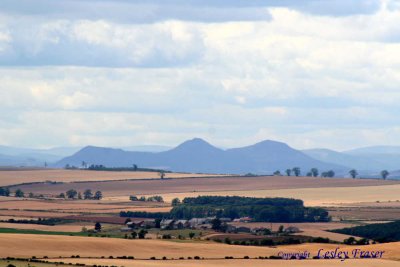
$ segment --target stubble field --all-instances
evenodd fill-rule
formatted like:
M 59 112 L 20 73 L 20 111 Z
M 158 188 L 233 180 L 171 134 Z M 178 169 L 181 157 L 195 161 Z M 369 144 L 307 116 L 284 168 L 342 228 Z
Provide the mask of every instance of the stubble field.
M 187 196 L 210 195 L 232 195 L 262 197 L 289 197 L 303 199 L 306 205 L 318 206 L 322 205 L 327 206 L 348 203 L 383 201 L 397 201 L 400 197 L 400 181 L 386 181 L 374 179 L 350 179 L 299 177 L 270 176 L 262 177 L 234 177 L 200 178 L 173 179 L 114 181 L 69 183 L 57 184 L 35 184 L 23 185 L 11 188 L 13 190 L 19 188 L 26 192 L 53 196 L 71 189 L 83 192 L 85 189 L 100 190 L 106 198 L 116 200 L 127 200 L 130 195 L 150 195 L 161 194 L 168 201 L 176 197 L 183 198 Z
M 288 261 L 242 260 L 224 260 L 225 256 L 233 256 L 238 259 L 246 256 L 253 257 L 277 255 L 280 251 L 287 252 L 298 252 L 309 251 L 313 257 L 319 249 L 334 250 L 339 246 L 334 244 L 308 244 L 274 247 L 262 247 L 240 246 L 212 243 L 178 242 L 155 240 L 128 240 L 62 236 L 53 236 L 9 234 L 1 234 L 0 239 L 0 257 L 30 257 L 35 256 L 39 258 L 46 256 L 55 261 L 126 266 L 193 266 L 217 266 L 218 262 L 224 266 L 240 266 L 240 264 L 255 266 L 264 266 L 268 263 L 278 266 L 288 266 Z M 363 250 L 384 250 L 384 260 L 347 260 L 343 262 L 334 260 L 322 260 L 292 261 L 290 265 L 297 266 L 383 266 L 388 267 L 397 266 L 400 258 L 400 243 L 384 244 L 362 246 Z M 184 258 L 198 256 L 206 260 L 189 261 L 185 260 L 149 261 L 150 257 L 173 259 Z M 107 258 L 111 256 L 115 257 L 124 256 L 134 256 L 136 260 L 121 260 L 99 259 L 103 256 Z M 356 247 L 340 245 L 340 249 L 344 251 L 351 251 Z M 59 259 L 60 256 L 70 258 L 72 255 L 80 255 L 81 259 Z M 96 259 L 83 259 L 88 257 L 96 257 Z
M 160 179 L 158 172 L 144 172 L 140 171 L 136 172 L 120 171 L 122 172 L 102 171 L 76 170 L 52 169 L 24 170 L 18 170 L 12 169 L 10 170 L 0 170 L 0 186 L 14 185 L 17 184 L 41 182 L 49 181 L 56 182 L 71 182 L 94 181 L 107 181 L 139 179 Z M 198 174 L 186 173 L 166 173 L 166 178 L 175 178 L 198 177 L 221 176 L 219 175 Z

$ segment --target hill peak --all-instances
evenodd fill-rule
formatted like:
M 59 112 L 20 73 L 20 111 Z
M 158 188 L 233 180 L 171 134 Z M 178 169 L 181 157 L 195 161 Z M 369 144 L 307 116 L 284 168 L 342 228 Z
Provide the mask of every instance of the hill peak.
M 220 149 L 212 145 L 203 139 L 201 138 L 194 138 L 190 140 L 188 140 L 182 143 L 172 150 L 194 150 L 198 151 L 211 150 L 220 150 Z

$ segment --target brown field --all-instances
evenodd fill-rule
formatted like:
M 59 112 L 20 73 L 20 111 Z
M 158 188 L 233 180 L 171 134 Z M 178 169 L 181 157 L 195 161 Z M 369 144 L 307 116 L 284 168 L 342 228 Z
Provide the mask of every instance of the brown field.
M 205 192 L 201 191 L 182 193 L 177 193 L 161 194 L 165 200 L 169 201 L 176 197 L 182 199 L 185 197 L 195 197 L 201 195 L 228 195 L 239 196 L 262 197 L 284 197 L 302 199 L 306 206 L 334 206 L 346 204 L 357 206 L 357 203 L 374 201 L 395 201 L 400 198 L 400 185 L 394 185 L 369 186 L 347 187 L 331 187 L 309 188 L 304 188 L 300 186 L 296 189 L 257 190 L 220 191 Z
M 265 177 L 231 177 L 209 178 L 168 179 L 164 180 L 138 180 L 103 182 L 90 182 L 59 184 L 36 184 L 17 186 L 26 192 L 32 192 L 36 194 L 53 195 L 66 191 L 72 188 L 82 192 L 88 188 L 95 190 L 101 190 L 106 198 L 116 200 L 120 197 L 126 199 L 130 194 L 141 195 L 149 195 L 162 194 L 168 201 L 175 197 L 183 198 L 186 196 L 209 195 L 238 195 L 260 197 L 291 197 L 303 199 L 306 205 L 323 205 L 325 206 L 359 202 L 384 201 L 395 201 L 399 198 L 400 186 L 400 181 L 387 181 L 371 179 L 336 179 L 332 178 L 328 179 L 307 177 L 285 177 L 267 176 Z
M 172 208 L 165 205 L 148 202 L 148 206 L 138 206 L 133 203 L 135 202 L 130 203 L 126 202 L 120 203 L 110 203 L 99 201 L 90 201 L 92 200 L 84 201 L 56 200 L 54 200 L 22 199 L 24 200 L 0 200 L 0 209 L 5 210 L 15 210 L 38 211 L 68 212 L 77 213 L 118 213 L 122 210 L 129 211 L 137 211 L 160 212 L 166 212 Z
M 93 181 L 121 180 L 140 179 L 159 179 L 159 175 L 158 172 L 123 172 L 101 171 L 75 170 L 53 169 L 44 169 L 16 170 L 14 169 L 8 170 L 0 170 L 0 186 L 13 185 L 25 183 L 42 182 L 48 181 L 57 182 L 70 182 Z M 165 178 L 175 178 L 198 177 L 221 176 L 219 175 L 200 174 L 184 173 L 167 173 Z
M 327 249 L 335 249 L 339 245 L 332 244 L 307 244 L 276 247 L 260 247 L 228 245 L 215 243 L 193 242 L 176 242 L 157 240 L 132 240 L 105 238 L 77 237 L 67 236 L 55 236 L 12 234 L 2 234 L 0 237 L 0 257 L 30 257 L 34 256 L 39 257 L 47 256 L 51 258 L 58 258 L 59 256 L 68 257 L 72 255 L 80 255 L 80 257 L 123 256 L 133 256 L 137 259 L 148 259 L 153 256 L 159 258 L 165 257 L 170 258 L 188 257 L 199 256 L 208 259 L 221 259 L 227 256 L 233 256 L 240 258 L 247 256 L 254 258 L 260 256 L 264 256 L 277 255 L 279 251 L 290 252 L 309 251 L 313 257 L 320 248 Z M 393 243 L 364 246 L 361 249 L 368 250 L 385 250 L 384 259 L 400 260 L 400 242 Z M 340 245 L 340 249 L 348 251 L 354 249 L 354 246 L 348 246 Z
M 380 207 L 366 207 L 362 206 L 360 207 L 332 207 L 328 208 L 329 213 L 333 218 L 347 220 L 369 221 L 384 220 L 384 221 L 399 220 L 400 216 L 400 208 L 396 208 L 388 207 L 390 208 Z
M 326 223 L 231 223 L 232 225 L 237 226 L 242 226 L 251 228 L 255 228 L 262 227 L 270 229 L 272 228 L 273 231 L 277 231 L 280 225 L 282 225 L 286 228 L 292 226 L 299 228 L 301 232 L 296 234 L 297 235 L 328 238 L 335 241 L 341 242 L 345 239 L 350 237 L 350 236 L 342 234 L 327 232 L 327 230 L 331 230 L 344 228 L 348 227 L 359 226 L 359 224 L 348 223 L 332 222 Z
M 222 266 L 231 267 L 245 266 L 260 267 L 270 266 L 283 267 L 289 266 L 298 267 L 343 267 L 398 267 L 399 263 L 395 261 L 383 260 L 347 260 L 344 262 L 337 260 L 319 260 L 293 261 L 289 262 L 284 260 L 257 260 L 253 259 L 249 260 L 241 260 L 237 259 L 233 260 L 203 260 L 165 261 L 160 260 L 156 261 L 140 260 L 131 261 L 129 260 L 113 260 L 103 259 L 99 260 L 91 259 L 81 259 L 77 260 L 69 259 L 64 262 L 91 264 L 90 265 L 96 264 L 99 265 L 134 267 L 204 267 L 218 267 Z

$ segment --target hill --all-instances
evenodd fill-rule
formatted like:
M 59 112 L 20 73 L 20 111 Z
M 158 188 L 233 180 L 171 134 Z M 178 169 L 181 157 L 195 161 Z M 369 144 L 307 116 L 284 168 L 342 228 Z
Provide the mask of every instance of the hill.
M 314 159 L 299 151 L 294 149 L 283 143 L 268 140 L 249 146 L 224 150 L 216 147 L 199 138 L 194 138 L 183 143 L 172 149 L 162 152 L 134 152 L 117 149 L 90 146 L 86 147 L 69 157 L 64 158 L 55 164 L 56 167 L 63 167 L 67 164 L 77 166 L 81 166 L 82 161 L 92 164 L 100 164 L 110 167 L 124 167 L 136 164 L 141 167 L 171 170 L 183 172 L 206 173 L 236 173 L 241 174 L 250 172 L 258 174 L 264 173 L 271 173 L 277 170 L 283 171 L 288 168 L 299 167 L 305 171 L 314 167 L 324 170 L 332 169 L 337 170 L 341 170 L 346 168 L 339 165 L 327 163 Z
M 301 151 L 312 158 L 339 165 L 350 166 L 348 167 L 354 168 L 360 171 L 382 170 L 388 167 L 385 163 L 379 161 L 372 157 L 372 158 L 365 156 L 348 154 L 327 149 L 309 149 Z

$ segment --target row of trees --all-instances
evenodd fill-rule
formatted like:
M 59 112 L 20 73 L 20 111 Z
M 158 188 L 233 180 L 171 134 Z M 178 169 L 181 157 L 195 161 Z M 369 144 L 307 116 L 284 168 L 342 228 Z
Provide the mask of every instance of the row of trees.
M 163 197 L 159 196 L 152 196 L 147 198 L 144 196 L 138 197 L 134 195 L 132 195 L 129 197 L 131 201 L 140 201 L 157 202 L 164 202 L 164 201 Z
M 59 198 L 77 199 L 94 200 L 101 200 L 103 197 L 103 195 L 101 191 L 96 191 L 94 194 L 91 189 L 86 189 L 83 193 L 79 192 L 74 189 L 70 189 L 65 193 L 60 193 Z
M 325 177 L 333 177 L 335 176 L 335 172 L 332 170 L 327 171 L 323 172 L 320 174 L 319 170 L 317 168 L 313 168 L 305 174 L 307 175 L 305 176 L 312 177 L 320 177 L 318 176 Z M 285 172 L 284 172 L 287 176 L 291 176 L 293 175 L 297 177 L 301 175 L 301 168 L 299 167 L 293 167 L 295 168 L 285 170 Z M 278 170 L 274 172 L 274 175 L 282 175 L 280 171 Z
M 305 174 L 307 175 L 305 176 L 312 177 L 320 177 L 318 176 L 331 178 L 335 176 L 335 172 L 332 170 L 327 171 L 323 172 L 320 174 L 319 170 L 317 168 L 313 168 Z M 292 176 L 292 175 L 296 176 L 300 176 L 301 174 L 301 169 L 298 167 L 293 167 L 295 168 L 285 170 L 285 174 L 288 176 Z M 386 170 L 382 170 L 380 173 L 381 177 L 385 180 L 391 174 Z M 359 175 L 357 170 L 353 169 L 349 171 L 349 175 L 354 179 Z M 282 175 L 280 171 L 278 170 L 274 172 L 274 175 Z
M 86 161 L 82 161 L 81 166 L 80 168 L 89 170 L 100 171 L 139 171 L 158 172 L 159 178 L 163 179 L 165 178 L 167 171 L 156 169 L 143 168 L 139 168 L 137 164 L 132 164 L 132 167 L 108 167 L 104 165 L 100 164 L 93 164 L 89 165 Z M 64 168 L 67 169 L 79 169 L 79 168 L 73 165 L 67 164 L 66 164 Z
M 390 174 L 387 170 L 382 170 L 380 173 L 380 174 L 382 178 L 382 179 L 386 180 L 387 178 Z M 353 169 L 349 171 L 349 175 L 354 179 L 359 175 L 357 170 Z
M 1 186 L 0 191 L 0 196 L 8 196 L 6 197 L 10 196 L 11 192 L 10 192 L 9 188 L 2 188 Z M 25 197 L 25 193 L 20 189 L 16 189 L 15 193 L 14 191 L 14 196 L 17 197 Z

